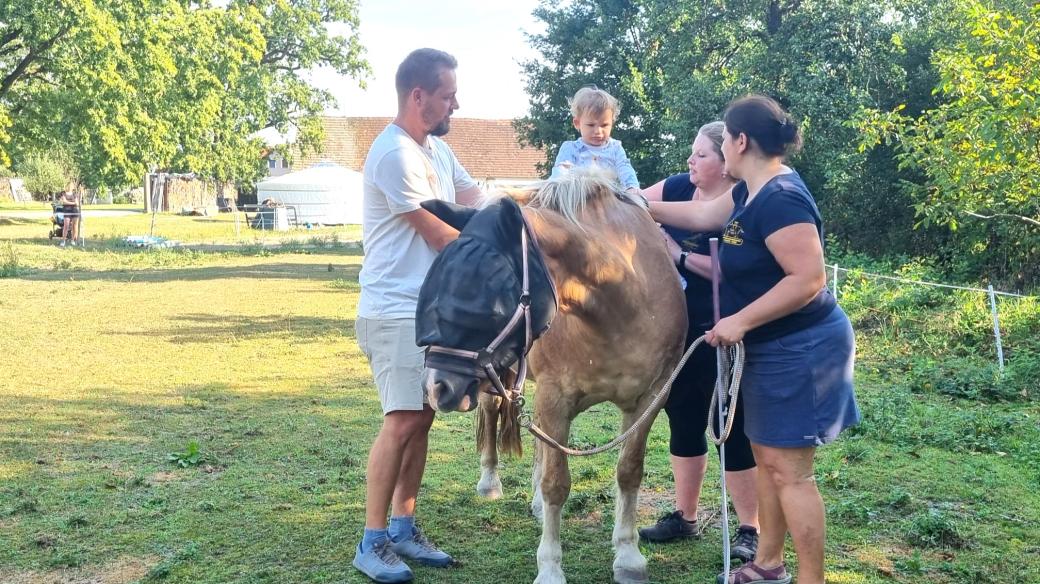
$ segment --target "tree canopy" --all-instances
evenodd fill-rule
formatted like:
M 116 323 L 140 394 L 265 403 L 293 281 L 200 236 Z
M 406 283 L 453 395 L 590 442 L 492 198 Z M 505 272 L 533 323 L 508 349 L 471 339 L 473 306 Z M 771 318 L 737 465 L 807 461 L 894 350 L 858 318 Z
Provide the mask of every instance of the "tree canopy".
M 903 182 L 922 223 L 945 225 L 965 233 L 964 237 L 974 243 L 975 256 L 992 246 L 1015 250 L 1007 256 L 1013 263 L 1035 261 L 1021 264 L 1021 279 L 1031 279 L 1039 275 L 1035 260 L 1040 254 L 1040 116 L 1040 4 L 1010 1 L 999 7 L 977 0 L 956 0 L 950 13 L 952 41 L 936 50 L 932 58 L 940 78 L 935 91 L 944 98 L 938 106 L 916 113 L 900 105 L 888 111 L 866 110 L 859 125 L 864 130 L 863 148 L 873 148 L 883 140 L 895 146 L 902 166 L 924 171 L 920 180 Z
M 217 5 L 207 0 L 62 0 L 58 3 L 4 2 L 0 10 L 0 161 L 25 159 L 32 152 L 61 148 L 70 152 L 87 186 L 123 186 L 137 183 L 148 169 L 190 172 L 222 180 L 247 180 L 261 173 L 261 143 L 250 135 L 271 126 L 283 131 L 296 125 L 303 146 L 316 144 L 322 131 L 317 117 L 332 101 L 331 95 L 308 84 L 301 73 L 313 67 L 328 67 L 343 75 L 362 79 L 369 69 L 357 38 L 357 5 L 355 0 L 230 0 Z M 347 34 L 332 34 L 329 26 L 336 22 Z
M 1023 0 L 942 0 L 929 4 L 903 0 L 575 0 L 564 4 L 544 0 L 534 14 L 546 24 L 543 32 L 529 37 L 540 58 L 524 63 L 531 109 L 516 125 L 527 143 L 544 148 L 550 161 L 562 140 L 573 139 L 566 99 L 583 85 L 593 83 L 615 95 L 623 105 L 614 136 L 623 141 L 644 186 L 683 170 L 690 143 L 700 125 L 719 118 L 727 102 L 746 93 L 763 93 L 778 99 L 799 121 L 806 137 L 804 151 L 791 161 L 810 185 L 836 239 L 854 250 L 890 254 L 928 254 L 940 248 L 948 261 L 956 261 L 975 243 L 945 227 L 964 222 L 964 211 L 987 216 L 1020 215 L 1036 220 L 1036 207 L 1023 206 L 1023 199 L 1037 201 L 1036 143 L 1037 7 Z M 1008 245 L 1020 246 L 1024 239 L 1004 238 Z M 1029 247 L 1010 255 L 1023 259 Z

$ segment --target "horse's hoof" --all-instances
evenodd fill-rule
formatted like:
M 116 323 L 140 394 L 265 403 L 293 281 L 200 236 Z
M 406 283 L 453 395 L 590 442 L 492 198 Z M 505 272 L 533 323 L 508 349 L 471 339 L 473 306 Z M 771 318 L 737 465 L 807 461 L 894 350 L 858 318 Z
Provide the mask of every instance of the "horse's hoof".
M 614 569 L 614 582 L 618 584 L 649 584 L 649 577 L 646 570 L 640 570 L 629 568 L 621 568 L 617 569 Z
M 491 500 L 496 500 L 502 497 L 503 493 L 503 487 L 501 481 L 497 479 L 493 481 L 489 481 L 487 485 L 483 480 L 477 486 L 477 491 L 479 496 Z

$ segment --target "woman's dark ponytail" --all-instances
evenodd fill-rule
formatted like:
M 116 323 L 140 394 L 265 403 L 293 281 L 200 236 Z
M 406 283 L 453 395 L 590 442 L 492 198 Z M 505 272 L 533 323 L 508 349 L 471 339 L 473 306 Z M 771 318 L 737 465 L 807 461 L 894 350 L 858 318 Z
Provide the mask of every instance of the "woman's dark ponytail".
M 801 147 L 802 141 L 798 124 L 774 99 L 761 95 L 752 95 L 732 101 L 727 108 L 723 117 L 728 132 L 733 136 L 743 133 L 749 137 L 763 153 L 769 156 L 785 156 L 796 153 Z

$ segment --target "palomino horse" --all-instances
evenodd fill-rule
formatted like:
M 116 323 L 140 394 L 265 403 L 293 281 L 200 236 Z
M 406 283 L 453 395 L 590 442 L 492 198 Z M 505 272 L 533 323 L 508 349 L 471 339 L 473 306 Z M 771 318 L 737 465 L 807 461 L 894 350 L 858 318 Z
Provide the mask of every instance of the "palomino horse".
M 623 412 L 622 430 L 628 429 L 649 405 L 681 356 L 686 328 L 685 304 L 676 272 L 666 252 L 661 233 L 642 206 L 628 199 L 607 177 L 594 171 L 578 171 L 541 183 L 537 189 L 514 197 L 525 204 L 523 211 L 507 197 L 477 213 L 437 202 L 423 206 L 461 230 L 460 238 L 445 248 L 432 266 L 421 292 L 417 314 L 417 341 L 429 347 L 423 381 L 430 405 L 440 410 L 470 410 L 477 404 L 477 393 L 491 384 L 502 387 L 501 375 L 530 348 L 529 366 L 536 383 L 534 423 L 558 443 L 567 444 L 572 419 L 589 407 L 609 400 Z M 612 541 L 615 550 L 614 581 L 623 583 L 648 582 L 647 561 L 639 551 L 636 524 L 637 502 L 650 423 L 636 430 L 622 447 L 617 466 L 617 493 Z M 564 583 L 560 537 L 561 513 L 571 485 L 566 455 L 539 443 L 535 448 L 533 512 L 543 520 L 536 584 Z M 500 489 L 494 466 L 497 461 L 494 431 L 485 431 L 481 447 L 484 491 Z M 496 399 L 480 398 L 485 424 L 494 425 Z M 530 315 L 516 308 L 529 297 Z M 534 240 L 526 247 L 520 242 L 526 230 Z

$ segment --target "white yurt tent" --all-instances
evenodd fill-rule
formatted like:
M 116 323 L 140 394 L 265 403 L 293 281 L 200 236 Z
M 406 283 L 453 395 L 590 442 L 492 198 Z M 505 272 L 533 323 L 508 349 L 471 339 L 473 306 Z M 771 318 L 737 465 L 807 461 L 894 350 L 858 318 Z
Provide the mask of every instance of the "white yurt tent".
M 259 204 L 269 199 L 295 209 L 298 224 L 360 224 L 362 220 L 362 174 L 332 162 L 322 162 L 309 168 L 257 182 L 257 200 Z

